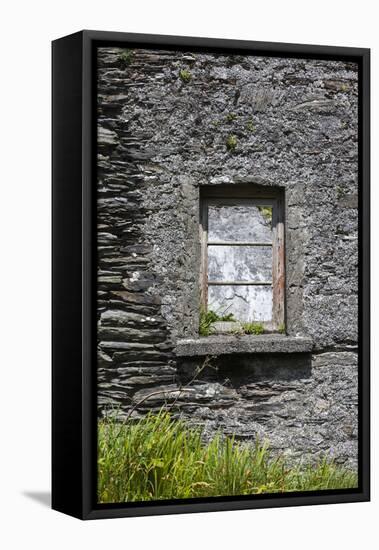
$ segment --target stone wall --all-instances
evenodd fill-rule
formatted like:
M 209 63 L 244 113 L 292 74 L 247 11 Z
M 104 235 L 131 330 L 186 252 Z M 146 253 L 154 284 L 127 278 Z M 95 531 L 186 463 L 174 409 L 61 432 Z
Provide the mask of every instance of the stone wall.
M 98 368 L 99 411 L 105 412 L 112 404 L 120 408 L 117 413 L 138 415 L 166 403 L 176 403 L 172 411 L 186 415 L 192 422 L 204 425 L 208 435 L 219 429 L 250 441 L 257 436 L 269 438 L 274 450 L 293 456 L 310 457 L 330 450 L 339 461 L 355 464 L 357 449 L 357 156 L 358 73 L 356 64 L 339 61 L 290 59 L 155 50 L 102 48 L 98 52 Z M 192 378 L 205 358 L 177 357 L 174 349 L 180 339 L 198 339 L 200 246 L 199 241 L 199 191 L 201 186 L 222 184 L 282 187 L 285 194 L 286 254 L 286 328 L 289 336 L 310 336 L 313 342 L 313 353 L 231 354 L 214 358 L 184 392 L 177 391 Z M 235 136 L 235 149 L 227 148 L 228 137 Z

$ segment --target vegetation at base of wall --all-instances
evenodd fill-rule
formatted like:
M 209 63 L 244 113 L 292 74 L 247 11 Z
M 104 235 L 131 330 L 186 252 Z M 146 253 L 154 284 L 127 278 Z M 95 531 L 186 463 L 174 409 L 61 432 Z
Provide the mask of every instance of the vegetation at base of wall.
M 124 69 L 131 64 L 133 56 L 133 51 L 130 49 L 126 49 L 119 55 L 118 60 L 120 66 Z
M 227 314 L 225 312 L 220 315 L 216 312 L 212 310 L 206 311 L 203 307 L 200 311 L 199 326 L 199 334 L 202 336 L 209 336 L 212 332 L 212 324 L 216 322 L 235 322 L 236 320 L 231 312 Z
M 279 324 L 278 328 L 278 332 L 282 334 L 285 334 L 286 332 L 286 328 L 285 323 L 280 323 L 282 324 Z
M 246 334 L 252 334 L 259 335 L 264 333 L 264 326 L 262 323 L 256 322 L 243 322 L 242 324 L 241 322 L 242 331 Z
M 179 72 L 179 76 L 181 80 L 185 83 L 191 82 L 190 81 L 192 77 L 191 72 L 187 69 L 181 69 Z
M 191 428 L 182 420 L 174 420 L 168 412 L 162 411 L 156 415 L 150 414 L 138 421 L 129 420 L 121 424 L 113 420 L 100 420 L 98 426 L 98 502 L 109 503 L 168 499 L 238 495 L 349 488 L 357 487 L 357 475 L 325 458 L 314 465 L 289 467 L 282 458 L 270 458 L 268 444 L 257 441 L 254 447 L 239 443 L 232 437 L 223 437 L 219 434 L 206 444 L 200 429 Z
M 226 141 L 226 146 L 229 151 L 233 151 L 236 149 L 237 145 L 237 139 L 235 135 L 229 135 Z

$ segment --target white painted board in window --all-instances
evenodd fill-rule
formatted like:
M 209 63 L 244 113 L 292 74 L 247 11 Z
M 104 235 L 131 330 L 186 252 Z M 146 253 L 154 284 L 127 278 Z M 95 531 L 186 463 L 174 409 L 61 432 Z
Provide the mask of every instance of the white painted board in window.
M 270 282 L 272 279 L 272 246 L 240 246 L 208 245 L 208 281 L 235 281 Z
M 272 208 L 268 207 L 262 207 L 251 204 L 247 205 L 230 206 L 228 205 L 210 205 L 208 209 L 208 241 L 218 241 L 263 242 L 272 243 Z
M 215 311 L 220 315 L 228 313 L 232 313 L 236 319 L 245 322 L 257 321 L 258 322 L 268 322 L 272 321 L 273 297 L 272 286 L 234 285 L 226 285 L 214 286 L 210 285 L 208 289 L 208 309 Z

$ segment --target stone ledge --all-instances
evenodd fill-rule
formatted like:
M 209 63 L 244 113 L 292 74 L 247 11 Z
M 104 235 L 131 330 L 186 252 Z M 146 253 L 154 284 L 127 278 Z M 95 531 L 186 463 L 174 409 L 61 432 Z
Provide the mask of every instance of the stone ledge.
M 200 337 L 196 339 L 184 339 L 178 340 L 174 351 L 178 357 L 205 356 L 209 355 L 214 356 L 234 354 L 265 353 L 309 353 L 312 351 L 313 343 L 312 339 L 308 337 L 296 337 L 274 334 L 268 334 L 266 335 L 247 335 L 241 336 L 217 335 L 205 337 Z

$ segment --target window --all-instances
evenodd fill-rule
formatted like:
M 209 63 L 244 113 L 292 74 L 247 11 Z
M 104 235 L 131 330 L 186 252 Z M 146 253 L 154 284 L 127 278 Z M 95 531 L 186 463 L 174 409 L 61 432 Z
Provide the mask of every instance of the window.
M 213 310 L 220 316 L 232 313 L 236 320 L 244 322 L 258 322 L 263 324 L 266 330 L 278 331 L 284 322 L 284 243 L 283 200 L 280 190 L 261 189 L 254 192 L 251 187 L 241 189 L 236 186 L 229 186 L 223 189 L 206 189 L 201 195 L 200 227 L 202 252 L 201 259 L 201 298 L 203 307 L 207 310 Z

